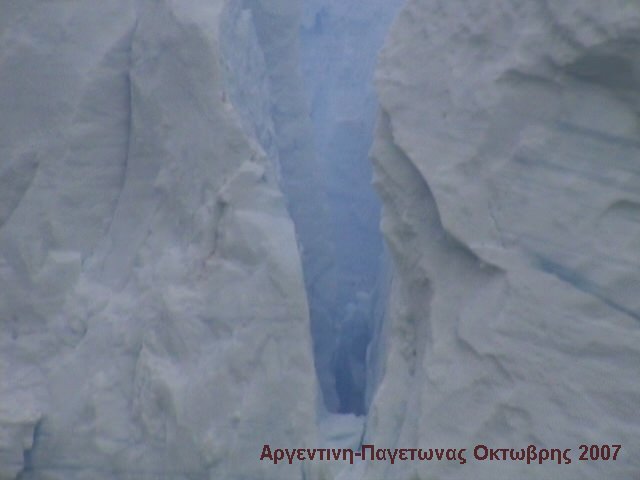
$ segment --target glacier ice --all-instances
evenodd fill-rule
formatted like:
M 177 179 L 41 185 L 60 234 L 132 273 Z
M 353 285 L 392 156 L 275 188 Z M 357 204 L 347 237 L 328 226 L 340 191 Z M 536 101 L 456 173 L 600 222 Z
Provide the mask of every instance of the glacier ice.
M 638 162 L 640 155 L 640 5 L 629 1 L 463 0 L 153 0 L 65 1 L 3 1 L 0 24 L 0 479 L 166 479 L 380 480 L 556 478 L 631 478 L 640 471 L 639 295 L 640 197 Z M 261 447 L 359 447 L 362 442 L 385 448 L 551 447 L 572 448 L 576 459 L 579 444 L 623 444 L 622 456 L 615 462 L 577 462 L 572 464 L 360 462 L 355 465 L 259 462 Z M 381 229 L 389 256 L 384 258 L 366 154 L 370 146 L 375 184 L 382 206 Z M 378 61 L 375 91 L 367 85 L 388 26 L 402 5 Z
M 294 227 L 277 181 L 281 146 L 274 140 L 283 120 L 273 119 L 267 59 L 250 19 L 261 15 L 257 7 L 238 11 L 236 2 L 179 1 L 3 2 L 0 24 L 0 203 L 0 479 L 239 478 L 301 479 L 301 468 L 261 464 L 257 458 L 264 442 L 314 444 L 316 391 L 306 295 Z M 282 1 L 268 12 L 297 32 L 296 1 Z M 227 48 L 230 37 L 240 57 L 233 57 Z M 281 65 L 285 77 L 292 65 Z
M 361 478 L 460 478 L 461 472 L 476 479 L 549 478 L 630 478 L 640 470 L 639 444 L 640 346 L 638 279 L 640 119 L 640 5 L 632 2 L 563 2 L 496 0 L 485 3 L 437 0 L 408 0 L 387 40 L 376 75 L 381 111 L 373 151 L 376 184 L 383 200 L 382 227 L 395 264 L 389 316 L 385 331 L 385 371 L 368 416 L 367 441 L 382 445 L 472 448 L 477 444 L 516 448 L 534 444 L 540 447 L 574 449 L 574 464 L 531 466 L 516 462 L 478 462 L 465 465 L 371 464 Z M 578 462 L 579 444 L 622 444 L 625 452 L 616 462 Z

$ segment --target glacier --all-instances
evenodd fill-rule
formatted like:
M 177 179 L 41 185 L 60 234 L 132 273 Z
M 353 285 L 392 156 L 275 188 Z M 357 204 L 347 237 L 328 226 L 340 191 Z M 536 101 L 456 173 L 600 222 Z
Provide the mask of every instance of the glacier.
M 599 478 L 631 478 L 640 471 L 639 451 L 640 353 L 638 253 L 640 235 L 638 162 L 640 154 L 640 5 L 634 2 L 563 2 L 496 0 L 489 2 L 408 0 L 387 39 L 375 76 L 381 111 L 372 153 L 376 184 L 383 201 L 382 228 L 393 259 L 394 273 L 384 334 L 385 369 L 368 416 L 366 441 L 380 445 L 470 448 L 481 443 L 496 448 L 572 448 L 575 457 L 571 465 L 544 464 L 532 466 L 522 462 L 471 462 L 466 465 L 416 462 L 368 463 L 360 478 L 428 479 Z M 579 461 L 579 444 L 622 444 L 624 452 L 615 462 Z
M 0 480 L 161 479 L 272 480 L 627 479 L 640 473 L 640 323 L 640 170 L 640 4 L 626 0 L 486 0 L 128 0 L 86 1 L 1 0 L 0 9 Z M 467 448 L 468 463 L 404 461 L 292 462 L 259 461 L 265 443 L 277 448 Z M 473 461 L 473 447 L 480 444 L 495 448 L 572 448 L 573 464 Z M 577 461 L 580 445 L 622 444 L 617 461 Z
M 303 469 L 263 464 L 257 460 L 264 442 L 313 444 L 315 437 L 316 392 L 306 292 L 295 229 L 278 182 L 287 145 L 295 144 L 295 132 L 281 132 L 297 120 L 274 118 L 270 60 L 260 44 L 255 25 L 277 19 L 297 34 L 297 1 L 255 3 L 239 10 L 236 2 L 181 1 L 3 2 L 0 26 L 1 195 L 0 244 L 0 479 L 241 478 L 301 479 Z M 281 73 L 295 83 L 294 65 L 283 64 Z M 295 103 L 281 115 L 296 117 Z M 233 41 L 235 56 L 229 53 L 228 41 Z

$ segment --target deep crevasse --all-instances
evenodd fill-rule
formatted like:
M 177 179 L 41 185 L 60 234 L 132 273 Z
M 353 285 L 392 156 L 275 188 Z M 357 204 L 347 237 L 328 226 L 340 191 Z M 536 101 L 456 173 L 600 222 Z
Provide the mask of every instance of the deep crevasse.
M 369 158 L 377 107 L 373 85 L 373 72 L 382 43 L 402 0 L 366 0 L 345 2 L 329 0 L 305 0 L 301 32 L 301 66 L 309 98 L 315 150 L 318 164 L 319 186 L 325 195 L 327 217 L 326 230 L 323 234 L 329 248 L 323 255 L 329 260 L 329 269 L 316 285 L 310 286 L 315 357 L 319 380 L 327 409 L 332 412 L 364 414 L 368 406 L 373 382 L 367 359 L 368 346 L 386 308 L 386 278 L 384 272 L 384 255 L 379 223 L 379 202 L 371 184 L 372 174 Z
M 256 135 L 266 149 L 274 153 L 280 180 L 300 243 L 311 318 L 316 370 L 327 411 L 363 414 L 367 403 L 367 348 L 373 332 L 384 313 L 386 292 L 382 275 L 383 261 L 382 240 L 379 229 L 379 205 L 371 184 L 372 175 L 368 154 L 372 142 L 376 105 L 372 81 L 377 55 L 395 12 L 399 9 L 401 1 L 365 1 L 347 4 L 328 1 L 302 1 L 286 9 L 268 2 L 246 0 L 233 5 L 238 19 L 227 22 L 226 55 L 237 62 L 244 75 L 232 81 L 231 97 L 240 110 L 249 129 L 266 113 L 271 124 L 259 127 Z M 235 35 L 246 30 L 255 36 L 257 51 L 249 54 L 237 48 Z M 255 112 L 253 99 L 261 94 L 269 100 Z M 302 14 L 301 30 L 292 29 L 298 9 Z M 257 65 L 262 65 L 268 78 L 259 77 Z

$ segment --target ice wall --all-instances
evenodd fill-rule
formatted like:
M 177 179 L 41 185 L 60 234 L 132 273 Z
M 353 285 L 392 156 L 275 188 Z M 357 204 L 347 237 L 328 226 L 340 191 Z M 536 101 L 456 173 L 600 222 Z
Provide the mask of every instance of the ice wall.
M 299 99 L 293 96 L 277 117 L 272 106 L 284 94 L 274 89 L 272 69 L 296 80 L 291 61 L 274 66 L 274 57 L 259 44 L 261 7 L 282 20 L 278 25 L 297 32 L 296 1 L 245 3 L 217 1 L 30 1 L 2 2 L 0 21 L 0 399 L 0 478 L 47 479 L 284 479 L 316 478 L 298 466 L 261 464 L 258 459 L 263 444 L 313 445 L 315 437 L 315 382 L 306 295 L 294 228 L 276 179 L 283 145 L 295 144 L 297 132 L 281 129 Z
M 301 64 L 310 102 L 315 150 L 319 165 L 319 184 L 327 199 L 327 222 L 323 235 L 329 249 L 324 255 L 330 257 L 331 279 L 334 285 L 323 284 L 321 289 L 311 291 L 312 298 L 323 305 L 323 315 L 314 331 L 316 365 L 327 408 L 334 411 L 362 414 L 366 409 L 366 355 L 376 314 L 383 311 L 380 295 L 386 296 L 381 276 L 383 250 L 379 224 L 379 203 L 371 185 L 372 174 L 368 154 L 372 141 L 377 106 L 373 86 L 373 74 L 378 52 L 394 16 L 403 0 L 360 0 L 354 1 L 320 0 L 304 0 L 303 21 L 301 32 Z
M 334 246 L 328 234 L 330 224 L 326 194 L 321 182 L 320 161 L 315 151 L 307 98 L 300 69 L 299 35 L 301 0 L 274 2 L 269 0 L 246 0 L 236 3 L 241 10 L 250 7 L 257 40 L 264 56 L 270 89 L 268 109 L 273 122 L 274 131 L 273 144 L 279 158 L 279 182 L 285 195 L 288 210 L 295 224 L 297 240 L 302 260 L 311 324 L 316 373 L 324 386 L 327 369 L 322 366 L 323 342 L 318 340 L 330 335 L 334 315 L 327 300 L 336 296 L 339 286 L 335 274 L 335 259 Z M 233 55 L 241 55 L 234 41 L 229 41 L 227 50 Z M 239 102 L 243 102 L 253 97 L 253 92 L 246 91 L 238 95 Z M 324 402 L 318 390 L 318 410 L 324 410 Z M 248 79 L 253 73 L 248 70 Z
M 376 77 L 381 109 L 374 147 L 375 180 L 383 201 L 383 230 L 395 263 L 389 322 L 385 329 L 385 373 L 369 413 L 366 440 L 384 448 L 470 448 L 479 443 L 499 448 L 572 448 L 573 464 L 528 465 L 522 462 L 410 462 L 369 464 L 362 478 L 427 479 L 630 478 L 640 470 L 639 450 L 640 350 L 638 251 L 640 244 L 640 49 L 640 6 L 633 2 L 497 0 L 488 1 L 410 0 L 400 15 L 384 48 Z M 591 444 L 623 444 L 623 452 L 616 462 L 577 462 L 579 444 Z

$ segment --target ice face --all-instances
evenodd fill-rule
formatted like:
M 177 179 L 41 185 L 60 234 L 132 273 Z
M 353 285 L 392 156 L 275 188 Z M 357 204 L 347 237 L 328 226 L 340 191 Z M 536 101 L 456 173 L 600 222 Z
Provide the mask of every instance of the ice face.
M 551 2 L 500 0 L 480 3 L 437 0 L 413 0 L 404 7 L 386 43 L 376 75 L 381 111 L 374 146 L 375 182 L 383 200 L 383 228 L 394 262 L 394 277 L 385 342 L 387 346 L 384 374 L 368 418 L 367 441 L 377 444 L 418 445 L 497 445 L 514 448 L 531 445 L 573 449 L 573 464 L 528 466 L 513 462 L 471 462 L 466 465 L 369 465 L 361 478 L 460 478 L 460 471 L 476 479 L 559 477 L 564 479 L 625 478 L 640 468 L 635 454 L 611 463 L 578 461 L 580 443 L 617 443 L 638 451 L 640 385 L 636 368 L 640 361 L 638 282 L 640 133 L 637 120 L 640 109 L 638 37 L 639 4 L 622 1 Z
M 28 478 L 113 480 L 127 475 L 142 479 L 231 478 L 301 479 L 303 469 L 262 464 L 258 457 L 264 443 L 313 445 L 315 438 L 316 391 L 306 294 L 295 230 L 278 182 L 278 154 L 287 144 L 273 131 L 283 126 L 272 117 L 269 57 L 257 40 L 256 26 L 263 10 L 237 9 L 237 2 L 187 0 L 178 2 L 4 2 L 0 22 L 0 341 L 0 479 Z M 281 1 L 268 12 L 297 35 L 296 2 Z M 280 75 L 296 80 L 286 63 Z

